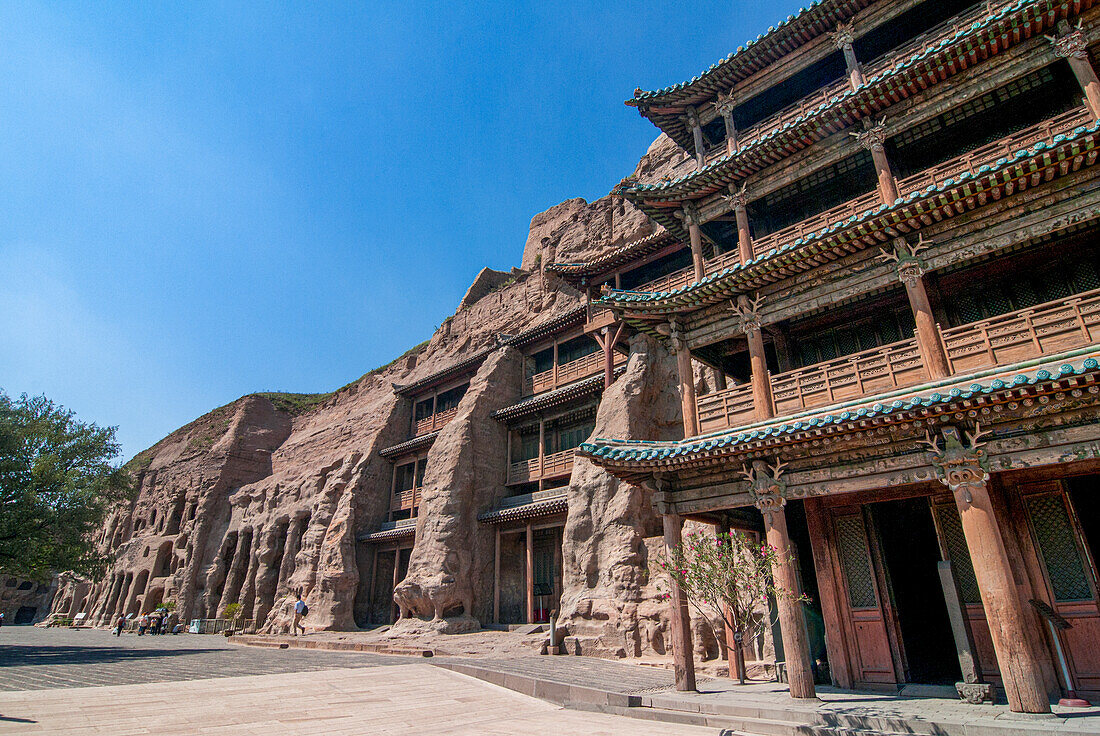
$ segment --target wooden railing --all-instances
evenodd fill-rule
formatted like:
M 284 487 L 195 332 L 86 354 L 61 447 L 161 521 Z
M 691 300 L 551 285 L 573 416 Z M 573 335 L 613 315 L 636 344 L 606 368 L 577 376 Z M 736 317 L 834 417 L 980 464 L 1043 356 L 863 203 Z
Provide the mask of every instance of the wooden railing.
M 928 376 L 915 339 L 906 340 L 780 374 L 772 378 L 772 390 L 777 415 L 788 414 L 869 394 L 879 393 L 927 381 Z
M 421 501 L 423 489 L 422 487 L 416 487 L 402 491 L 395 492 L 391 505 L 391 511 L 406 510 L 417 509 Z
M 952 373 L 964 373 L 983 368 L 1014 363 L 1100 342 L 1100 288 L 1066 298 L 954 328 L 940 331 L 947 356 Z
M 1091 118 L 1086 108 L 1078 107 L 1035 125 L 970 151 L 963 155 L 937 165 L 918 174 L 906 178 L 898 182 L 899 195 L 905 196 L 966 172 L 974 174 L 983 166 L 995 163 L 998 159 L 1005 158 L 1041 142 L 1053 143 L 1054 136 L 1067 133 L 1079 126 L 1091 122 Z
M 971 25 L 1004 3 L 1000 2 L 982 3 L 923 32 L 907 42 L 867 62 L 861 64 L 864 79 L 869 80 L 905 60 L 913 54 L 931 46 L 942 38 L 954 35 L 959 30 Z M 850 89 L 850 82 L 846 72 L 842 77 L 785 107 L 761 121 L 738 132 L 739 147 L 743 147 L 790 123 L 832 98 Z M 705 152 L 705 159 L 708 163 L 727 154 L 726 142 L 722 141 Z
M 571 361 L 534 375 L 525 379 L 523 389 L 525 396 L 550 390 L 599 373 L 604 370 L 604 355 L 601 349 L 572 361 Z M 616 351 L 613 355 L 613 366 L 619 365 L 626 360 L 626 356 Z
M 989 165 L 1043 141 L 1052 143 L 1055 136 L 1068 133 L 1077 127 L 1091 122 L 1091 117 L 1085 108 L 1079 107 L 975 149 L 898 182 L 899 196 L 905 196 L 966 172 L 976 173 L 982 166 Z M 754 257 L 761 258 L 773 249 L 880 206 L 882 202 L 876 189 L 838 206 L 762 237 L 753 240 Z M 637 287 L 636 291 L 669 291 L 695 282 L 693 267 L 687 267 Z M 704 268 L 706 275 L 719 272 L 740 262 L 738 251 L 733 250 L 705 262 Z
M 507 483 L 512 484 L 536 481 L 545 478 L 550 478 L 569 474 L 572 470 L 574 455 L 574 449 L 568 449 L 557 453 L 509 464 Z
M 420 436 L 440 429 L 448 423 L 454 417 L 457 412 L 457 405 L 447 410 L 433 414 L 420 420 L 415 423 L 414 436 Z
M 700 431 L 704 433 L 751 422 L 755 417 L 755 408 L 751 384 L 745 383 L 733 386 L 721 391 L 698 397 L 697 407 Z
M 951 375 L 957 375 L 1020 362 L 1100 343 L 1100 288 L 939 332 Z M 805 410 L 918 385 L 930 379 L 915 339 L 909 339 L 844 357 L 771 376 L 772 395 L 777 416 L 796 414 Z M 756 419 L 750 384 L 740 384 L 725 390 L 699 397 L 697 407 L 701 432 L 705 433 L 750 423 Z

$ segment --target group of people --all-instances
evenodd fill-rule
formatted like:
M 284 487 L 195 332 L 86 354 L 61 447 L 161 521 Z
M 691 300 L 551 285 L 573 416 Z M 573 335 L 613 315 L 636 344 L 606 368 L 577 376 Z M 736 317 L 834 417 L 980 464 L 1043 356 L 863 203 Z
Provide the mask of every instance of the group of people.
M 169 610 L 162 606 L 152 612 L 142 614 L 137 622 L 138 636 L 142 636 L 148 633 L 152 635 L 160 635 L 168 633 L 169 617 Z M 114 630 L 115 636 L 120 636 L 125 627 L 127 620 L 125 616 L 119 615 Z

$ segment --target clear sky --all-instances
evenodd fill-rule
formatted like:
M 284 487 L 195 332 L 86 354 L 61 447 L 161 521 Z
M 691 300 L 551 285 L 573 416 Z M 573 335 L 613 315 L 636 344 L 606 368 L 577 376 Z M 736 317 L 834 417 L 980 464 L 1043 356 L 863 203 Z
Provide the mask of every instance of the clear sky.
M 687 80 L 798 8 L 798 2 L 565 2 L 115 3 L 0 3 L 0 387 L 9 394 L 44 393 L 89 420 L 116 426 L 127 458 L 206 411 L 257 390 L 321 392 L 341 386 L 432 335 L 483 266 L 505 269 L 518 265 L 531 216 L 569 197 L 599 198 L 632 170 L 658 131 L 624 103 L 635 87 L 652 89 Z

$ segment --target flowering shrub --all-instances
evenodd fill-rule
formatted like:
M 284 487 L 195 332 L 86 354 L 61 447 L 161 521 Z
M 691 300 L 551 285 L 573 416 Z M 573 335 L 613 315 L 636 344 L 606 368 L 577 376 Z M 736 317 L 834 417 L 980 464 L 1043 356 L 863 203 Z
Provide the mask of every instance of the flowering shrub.
M 658 556 L 655 562 L 656 571 L 665 574 L 665 584 L 673 583 L 679 587 L 689 602 L 706 621 L 711 622 L 713 612 L 718 612 L 737 644 L 736 651 L 731 651 L 731 662 L 736 655 L 741 682 L 745 682 L 741 648 L 744 641 L 758 637 L 775 622 L 770 615 L 760 613 L 772 610 L 768 603 L 770 598 L 804 601 L 809 599 L 795 591 L 786 590 L 776 585 L 772 575 L 773 566 L 790 562 L 793 556 L 741 532 L 722 533 L 713 536 L 694 534 L 688 537 L 682 545 Z M 722 641 L 722 632 L 715 630 L 715 637 Z

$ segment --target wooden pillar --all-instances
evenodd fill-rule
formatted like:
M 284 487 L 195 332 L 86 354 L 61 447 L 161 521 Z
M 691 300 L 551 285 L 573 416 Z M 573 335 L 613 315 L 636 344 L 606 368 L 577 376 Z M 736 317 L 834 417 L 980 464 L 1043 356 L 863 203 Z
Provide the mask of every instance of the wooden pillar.
M 915 322 L 918 347 L 931 379 L 938 379 L 946 377 L 952 373 L 929 300 L 923 277 L 923 265 L 916 255 L 919 246 L 910 248 L 903 240 L 895 241 L 895 257 L 899 279 L 903 282 Z
M 538 459 L 538 469 L 540 482 L 544 472 L 545 454 L 545 422 L 544 418 L 540 416 L 539 421 L 539 431 L 538 450 L 539 454 Z
M 676 584 L 672 580 L 670 599 L 670 631 L 674 668 L 675 688 L 680 691 L 694 691 L 696 687 L 691 632 L 687 598 Z M 671 559 L 675 550 L 680 547 L 683 521 L 677 513 L 663 513 L 662 518 L 666 552 Z
M 761 299 L 751 300 L 743 294 L 738 299 L 736 310 L 747 338 L 750 360 L 751 374 L 750 378 L 757 420 L 769 419 L 775 415 L 774 405 L 762 334 L 761 325 L 758 309 Z
M 1080 27 L 1072 30 L 1067 20 L 1062 20 L 1057 23 L 1058 38 L 1049 37 L 1052 43 L 1055 56 L 1066 59 L 1085 95 L 1085 101 L 1091 115 L 1100 120 L 1100 81 L 1088 57 L 1087 41 Z
M 699 435 L 699 428 L 694 377 L 691 360 L 691 353 L 677 323 L 674 319 L 670 324 L 670 341 L 677 358 L 677 366 L 682 405 L 682 412 L 685 438 Z
M 626 324 L 620 323 L 603 327 L 599 332 L 595 333 L 594 337 L 604 353 L 604 389 L 609 388 L 614 379 L 614 348 L 618 341 Z
M 735 122 L 733 118 L 733 111 L 736 106 L 736 102 L 733 90 L 727 95 L 718 94 L 718 100 L 715 104 L 715 108 L 718 114 L 722 117 L 726 133 L 726 145 L 727 155 L 732 155 L 737 151 L 738 145 L 738 134 Z
M 899 196 L 897 184 L 885 153 L 886 127 L 884 118 L 875 124 L 869 119 L 865 119 L 863 130 L 857 133 L 852 133 L 862 147 L 870 152 L 876 172 L 878 192 L 883 203 L 888 205 L 892 204 Z
M 495 525 L 495 532 L 494 560 L 493 615 L 493 623 L 499 625 L 500 621 L 500 597 L 501 575 L 501 529 L 499 525 Z
M 852 23 L 839 25 L 833 36 L 834 42 L 838 49 L 842 51 L 849 79 L 850 86 L 853 90 L 857 89 L 865 83 L 861 67 L 855 55 L 853 46 L 854 38 L 854 27 Z
M 558 341 L 555 339 L 553 343 L 552 354 L 552 383 L 554 388 L 558 388 L 559 358 Z
M 942 431 L 944 445 L 933 444 L 933 463 L 941 480 L 952 492 L 959 510 L 963 531 L 972 562 L 999 667 L 1003 687 L 1012 712 L 1049 713 L 1050 709 L 1042 664 L 1037 657 L 1030 627 L 1026 625 L 1028 615 L 1015 584 L 1012 567 L 993 507 L 989 489 L 988 457 L 978 441 L 979 433 L 970 436 L 969 446 L 964 446 L 957 428 L 945 427 Z
M 527 624 L 534 623 L 535 613 L 534 580 L 533 582 L 534 570 L 533 547 L 533 530 L 531 524 L 527 522 L 526 529 L 526 548 L 525 552 L 526 558 L 526 600 Z
M 391 613 L 391 617 L 396 621 L 401 617 L 401 610 L 393 596 L 400 581 L 399 576 L 399 572 L 401 556 L 401 551 L 400 547 L 395 547 L 394 552 L 394 565 L 392 578 L 391 597 L 393 601 Z
M 686 109 L 686 125 L 692 132 L 695 151 L 695 158 L 699 169 L 703 168 L 705 164 L 705 159 L 704 144 L 701 124 L 697 112 L 692 108 Z
M 762 509 L 768 544 L 779 551 L 780 560 L 773 568 L 773 577 L 777 587 L 789 594 L 775 597 L 783 646 L 790 693 L 793 698 L 812 698 L 816 697 L 802 604 L 791 597 L 799 594 L 798 579 L 783 506 Z
M 685 202 L 682 209 L 681 216 L 688 229 L 691 252 L 692 256 L 695 281 L 699 281 L 705 276 L 705 265 L 703 257 L 702 246 L 701 220 L 697 210 L 691 202 Z

